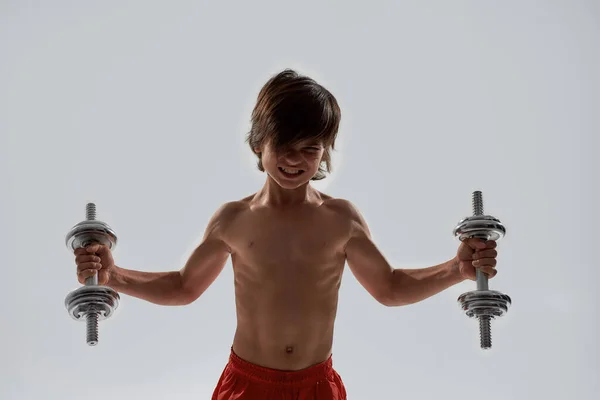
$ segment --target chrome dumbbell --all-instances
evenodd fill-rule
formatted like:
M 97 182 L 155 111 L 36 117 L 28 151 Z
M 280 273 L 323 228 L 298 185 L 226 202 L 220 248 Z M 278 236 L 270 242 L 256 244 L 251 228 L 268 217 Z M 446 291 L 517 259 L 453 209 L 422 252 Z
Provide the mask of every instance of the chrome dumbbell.
M 475 318 L 479 319 L 480 337 L 480 344 L 482 349 L 490 349 L 492 345 L 491 340 L 491 320 L 506 315 L 512 299 L 507 295 L 497 291 L 489 290 L 487 275 L 477 270 L 476 274 L 477 290 L 465 293 L 459 296 L 458 302 L 469 318 Z M 462 219 L 452 233 L 462 241 L 469 238 L 476 238 L 497 241 L 505 236 L 506 230 L 503 224 L 496 218 L 484 214 L 482 193 L 476 190 L 473 194 L 473 216 Z
M 65 300 L 65 305 L 71 317 L 76 320 L 81 321 L 85 320 L 87 325 L 87 344 L 94 347 L 98 342 L 98 327 L 99 321 L 109 318 L 118 308 L 120 298 L 118 293 L 113 288 L 98 285 L 98 277 L 96 273 L 95 275 L 86 279 L 85 285 L 69 293 Z M 96 205 L 90 202 L 86 207 L 86 220 L 79 223 L 70 230 L 66 237 L 67 248 L 71 251 L 96 243 L 102 244 L 113 250 L 117 243 L 117 238 L 115 232 L 106 223 L 96 220 Z

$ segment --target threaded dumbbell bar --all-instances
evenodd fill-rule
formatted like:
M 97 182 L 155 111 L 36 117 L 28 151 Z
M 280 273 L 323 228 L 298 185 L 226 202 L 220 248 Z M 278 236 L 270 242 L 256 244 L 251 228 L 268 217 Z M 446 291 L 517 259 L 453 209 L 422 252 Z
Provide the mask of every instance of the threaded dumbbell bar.
M 469 318 L 475 318 L 479 319 L 480 337 L 480 345 L 482 349 L 490 349 L 492 345 L 491 334 L 491 320 L 497 317 L 501 317 L 506 314 L 511 303 L 511 298 L 507 295 L 497 291 L 489 290 L 487 276 L 477 268 L 476 273 L 477 290 L 465 293 L 458 297 L 458 302 Z M 506 233 L 505 227 L 498 219 L 488 215 L 484 215 L 482 192 L 476 190 L 473 194 L 473 216 L 462 219 L 452 233 L 462 241 L 469 238 L 476 238 L 496 241 L 504 237 Z
M 71 317 L 76 320 L 86 320 L 86 336 L 87 344 L 94 347 L 98 342 L 98 325 L 99 321 L 109 318 L 118 308 L 120 298 L 118 293 L 111 288 L 98 285 L 98 278 L 97 273 L 85 280 L 85 285 L 69 293 L 65 300 L 65 305 Z M 66 237 L 67 248 L 72 251 L 96 243 L 107 246 L 111 250 L 115 248 L 117 243 L 117 237 L 114 231 L 106 223 L 96 220 L 96 205 L 90 202 L 86 207 L 86 220 L 79 223 L 70 230 Z

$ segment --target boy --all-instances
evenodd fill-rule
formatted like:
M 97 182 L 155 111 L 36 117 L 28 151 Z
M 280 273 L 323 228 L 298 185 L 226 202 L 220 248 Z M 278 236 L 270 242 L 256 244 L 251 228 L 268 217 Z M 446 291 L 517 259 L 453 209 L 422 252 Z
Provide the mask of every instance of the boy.
M 471 240 L 461 243 L 455 257 L 445 263 L 425 269 L 393 269 L 372 241 L 367 224 L 357 209 L 347 200 L 331 197 L 314 189 L 309 183 L 324 178 L 331 169 L 330 162 L 341 116 L 337 101 L 331 93 L 311 79 L 287 69 L 269 80 L 260 91 L 251 119 L 252 126 L 246 140 L 258 158 L 258 169 L 267 173 L 265 184 L 256 194 L 222 205 L 210 219 L 202 241 L 181 270 L 161 273 L 151 273 L 129 270 L 116 266 L 108 248 L 95 245 L 75 251 L 79 282 L 83 283 L 86 277 L 99 272 L 99 282 L 113 288 L 119 292 L 161 305 L 184 305 L 194 302 L 215 280 L 231 255 L 234 269 L 237 323 L 229 360 L 214 391 L 212 400 L 243 399 L 347 399 L 342 379 L 332 367 L 331 351 L 339 288 L 345 263 L 365 289 L 383 306 L 401 306 L 418 302 L 466 279 L 475 279 L 475 267 L 492 277 L 496 275 L 496 243 Z

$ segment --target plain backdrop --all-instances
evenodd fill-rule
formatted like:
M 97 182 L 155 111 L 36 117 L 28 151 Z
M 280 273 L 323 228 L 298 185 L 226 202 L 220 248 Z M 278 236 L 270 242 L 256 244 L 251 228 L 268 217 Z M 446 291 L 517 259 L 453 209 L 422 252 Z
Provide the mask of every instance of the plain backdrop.
M 332 176 L 314 186 L 332 196 L 350 199 L 364 214 L 377 245 L 395 268 L 424 268 L 453 258 L 459 242 L 451 234 L 456 222 L 471 213 L 471 191 L 483 190 L 486 212 L 500 218 L 509 233 L 499 244 L 498 273 L 489 286 L 511 295 L 514 304 L 505 317 L 493 322 L 493 349 L 487 352 L 480 350 L 477 323 L 463 315 L 455 299 L 476 286 L 467 281 L 416 305 L 389 309 L 373 300 L 347 269 L 343 277 L 333 350 L 334 365 L 344 380 L 351 400 L 390 399 L 597 399 L 599 384 L 597 249 L 600 106 L 600 4 L 596 1 L 264 1 L 0 1 L 0 248 L 1 261 L 0 396 L 3 400 L 49 399 L 209 399 L 229 355 L 236 323 L 231 263 L 202 297 L 187 307 L 160 307 L 125 295 L 115 316 L 101 324 L 99 346 L 86 346 L 84 324 L 69 319 L 63 301 L 68 292 L 78 287 L 73 256 L 63 242 L 69 229 L 84 218 L 85 204 L 92 201 L 98 205 L 98 217 L 117 231 L 116 264 L 126 268 L 153 271 L 179 270 L 201 237 L 209 217 L 222 204 L 258 191 L 265 179 L 244 141 L 257 93 L 269 77 L 287 67 L 316 79 L 337 97 L 343 113 Z

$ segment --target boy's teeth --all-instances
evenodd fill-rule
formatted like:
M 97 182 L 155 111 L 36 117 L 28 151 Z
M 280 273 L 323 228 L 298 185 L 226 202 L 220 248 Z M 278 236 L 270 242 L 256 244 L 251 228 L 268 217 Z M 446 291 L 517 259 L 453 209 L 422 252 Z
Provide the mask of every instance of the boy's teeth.
M 291 174 L 295 174 L 300 172 L 300 170 L 291 170 L 283 168 L 280 168 L 285 172 Z

